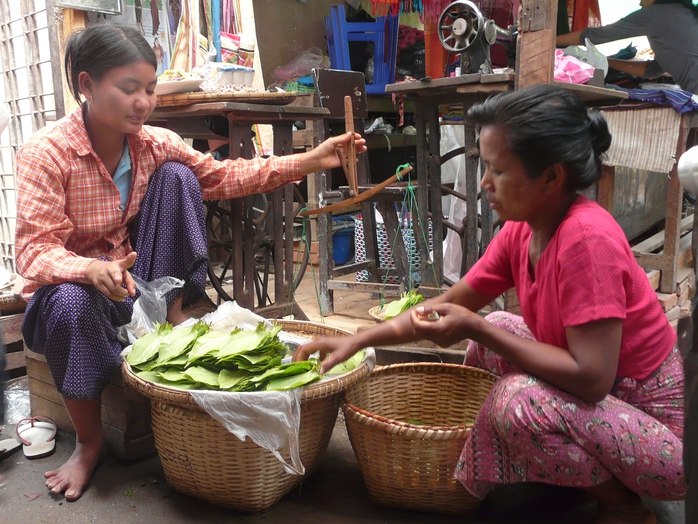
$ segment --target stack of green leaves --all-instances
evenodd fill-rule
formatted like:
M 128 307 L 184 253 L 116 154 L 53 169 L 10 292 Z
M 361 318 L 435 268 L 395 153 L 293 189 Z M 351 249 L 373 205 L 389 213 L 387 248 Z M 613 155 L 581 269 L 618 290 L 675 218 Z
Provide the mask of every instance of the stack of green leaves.
M 157 330 L 136 341 L 131 352 L 126 358 L 136 375 L 148 381 L 184 389 L 206 389 L 236 391 L 286 390 L 306 385 L 320 379 L 319 362 L 315 359 L 301 362 L 281 365 L 281 360 L 288 350 L 287 346 L 277 338 L 282 326 L 275 326 L 269 331 L 262 322 L 253 330 L 235 330 L 229 333 L 211 330 L 205 323 L 199 322 L 194 327 L 174 329 L 168 324 L 157 326 Z
M 388 304 L 385 308 L 385 320 L 387 320 L 394 317 L 425 300 L 425 297 L 414 290 L 410 290 L 410 291 L 402 293 L 401 298 Z

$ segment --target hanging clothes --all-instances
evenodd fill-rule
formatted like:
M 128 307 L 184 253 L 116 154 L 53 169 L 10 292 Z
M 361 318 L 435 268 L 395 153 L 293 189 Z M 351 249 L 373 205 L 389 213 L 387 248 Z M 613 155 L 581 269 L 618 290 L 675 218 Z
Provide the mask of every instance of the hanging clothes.
M 177 30 L 177 34 L 170 64 L 170 69 L 185 71 L 191 71 L 193 67 L 197 66 L 198 47 L 199 7 L 198 0 L 182 0 L 180 21 Z
M 597 27 L 601 25 L 601 18 L 598 0 L 568 0 L 568 13 L 571 13 L 571 31 L 575 31 L 582 30 L 588 27 Z

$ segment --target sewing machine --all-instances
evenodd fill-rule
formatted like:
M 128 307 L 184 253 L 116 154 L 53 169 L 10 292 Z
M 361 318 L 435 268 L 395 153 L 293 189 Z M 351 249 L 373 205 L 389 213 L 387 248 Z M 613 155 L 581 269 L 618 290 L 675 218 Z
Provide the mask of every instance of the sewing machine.
M 507 29 L 500 28 L 492 20 L 485 18 L 476 4 L 469 0 L 457 0 L 446 7 L 439 18 L 438 27 L 438 36 L 443 47 L 450 52 L 460 54 L 460 60 L 461 74 L 480 73 L 493 73 L 490 55 L 490 47 L 496 42 L 501 43 L 506 48 L 508 61 L 512 67 L 515 59 L 516 39 L 518 32 L 516 26 L 511 26 Z

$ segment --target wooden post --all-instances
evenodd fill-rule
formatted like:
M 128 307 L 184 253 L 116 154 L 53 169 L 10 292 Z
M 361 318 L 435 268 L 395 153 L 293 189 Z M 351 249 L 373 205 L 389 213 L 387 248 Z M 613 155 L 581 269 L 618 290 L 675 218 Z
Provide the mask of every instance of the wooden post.
M 519 36 L 517 41 L 515 89 L 521 89 L 532 85 L 552 83 L 553 79 L 557 8 L 558 0 L 522 0 L 519 16 Z
M 61 63 L 65 54 L 67 40 L 73 32 L 87 27 L 87 15 L 86 11 L 66 8 L 62 8 L 62 19 L 57 17 L 57 21 L 60 53 L 57 59 Z M 66 115 L 70 113 L 79 106 L 69 88 L 62 63 L 57 64 L 53 62 L 56 58 L 52 54 L 52 74 L 60 73 L 62 81 L 63 107 Z

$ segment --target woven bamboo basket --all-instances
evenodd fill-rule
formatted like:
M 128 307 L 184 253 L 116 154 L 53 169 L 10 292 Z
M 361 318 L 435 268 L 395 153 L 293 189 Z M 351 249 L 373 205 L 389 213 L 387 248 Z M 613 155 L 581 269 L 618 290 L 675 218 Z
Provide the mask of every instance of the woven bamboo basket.
M 466 516 L 474 513 L 480 503 L 453 476 L 458 460 L 471 427 L 480 408 L 497 377 L 480 369 L 454 364 L 424 363 L 407 363 L 377 367 L 369 378 L 347 389 L 342 405 L 349 437 L 371 500 L 379 505 L 403 509 Z
M 144 381 L 131 372 L 129 363 L 123 362 L 123 374 L 127 383 L 151 399 L 153 432 L 156 446 L 168 482 L 176 490 L 212 503 L 247 512 L 261 511 L 272 506 L 298 485 L 318 467 L 325 453 L 336 421 L 342 392 L 347 387 L 369 374 L 368 364 L 364 363 L 350 373 L 328 380 L 306 386 L 301 395 L 301 418 L 299 434 L 300 457 L 305 469 L 305 475 L 292 475 L 285 472 L 281 463 L 271 452 L 250 441 L 242 441 L 228 431 L 196 403 L 188 392 Z M 348 331 L 308 322 L 278 320 L 284 331 L 311 338 L 329 335 L 349 335 Z

